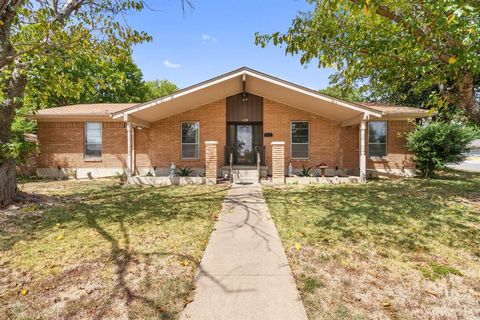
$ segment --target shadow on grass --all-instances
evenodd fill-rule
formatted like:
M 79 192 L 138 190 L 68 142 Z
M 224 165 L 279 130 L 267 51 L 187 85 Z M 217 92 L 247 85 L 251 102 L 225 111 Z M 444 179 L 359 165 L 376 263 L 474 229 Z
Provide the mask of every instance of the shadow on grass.
M 313 242 L 338 243 L 348 241 L 354 243 L 366 240 L 384 247 L 391 247 L 405 252 L 420 251 L 428 252 L 438 243 L 449 247 L 467 250 L 480 257 L 480 215 L 477 209 L 480 198 L 480 175 L 454 172 L 449 172 L 439 178 L 428 180 L 412 179 L 397 181 L 376 181 L 361 185 L 321 186 L 311 186 L 303 188 L 267 189 L 265 195 L 268 203 L 277 218 L 286 229 L 302 232 Z M 289 227 L 291 217 L 299 218 L 300 223 Z M 471 202 L 476 202 L 477 206 L 472 206 Z
M 20 213 L 8 217 L 8 222 L 17 227 L 20 233 L 12 234 L 5 230 L 0 230 L 0 234 L 5 239 L 0 246 L 1 250 L 8 250 L 19 240 L 27 241 L 51 230 L 58 224 L 74 224 L 79 227 L 88 225 L 93 215 L 96 220 L 102 223 L 115 223 L 121 220 L 131 223 L 142 224 L 149 221 L 168 221 L 174 219 L 180 219 L 189 220 L 202 214 L 206 217 L 205 212 L 214 205 L 218 205 L 224 199 L 224 188 L 192 188 L 187 186 L 182 190 L 192 190 L 187 194 L 180 192 L 176 193 L 171 191 L 183 189 L 176 187 L 148 187 L 112 185 L 98 188 L 83 188 L 71 194 L 60 196 L 55 196 L 35 194 L 49 201 L 53 197 L 56 203 L 53 207 L 42 204 L 31 204 L 31 211 L 39 210 L 45 212 L 41 214 L 29 214 L 29 207 L 26 208 L 26 214 Z
M 11 220 L 21 232 L 12 235 L 8 230 L 2 230 L 2 243 L 2 250 L 9 251 L 18 240 L 27 241 L 41 238 L 59 224 L 71 228 L 85 228 L 95 230 L 110 246 L 110 258 L 114 265 L 115 273 L 115 286 L 97 309 L 96 318 L 102 318 L 116 299 L 121 299 L 128 307 L 126 312 L 131 313 L 130 305 L 135 302 L 143 305 L 152 310 L 156 317 L 163 319 L 170 319 L 175 318 L 178 310 L 167 310 L 161 301 L 150 298 L 131 289 L 126 279 L 127 271 L 130 264 L 135 261 L 136 257 L 143 256 L 148 260 L 151 255 L 166 256 L 173 256 L 179 259 L 187 260 L 198 267 L 198 261 L 194 257 L 178 252 L 165 252 L 161 251 L 145 254 L 132 248 L 129 236 L 129 227 L 152 223 L 160 225 L 171 220 L 178 220 L 180 224 L 195 219 L 210 219 L 213 223 L 215 211 L 220 205 L 224 197 L 225 188 L 217 187 L 164 187 L 114 186 L 91 188 L 87 185 L 70 195 L 59 197 L 57 204 L 51 208 L 39 208 L 45 211 L 42 215 L 34 215 L 36 219 L 31 219 L 31 214 L 12 216 Z M 109 231 L 112 227 L 119 229 L 117 233 Z M 152 277 L 148 273 L 144 278 L 148 279 Z M 128 318 L 137 316 L 128 314 Z

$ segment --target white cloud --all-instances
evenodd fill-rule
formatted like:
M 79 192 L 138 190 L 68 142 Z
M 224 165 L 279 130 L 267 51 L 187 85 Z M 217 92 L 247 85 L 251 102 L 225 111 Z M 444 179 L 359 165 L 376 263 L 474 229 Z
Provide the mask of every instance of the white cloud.
M 205 42 L 217 43 L 217 39 L 216 38 L 211 36 L 207 34 L 203 34 L 202 36 L 202 40 Z
M 181 64 L 177 64 L 172 62 L 168 60 L 165 60 L 163 64 L 165 64 L 163 65 L 169 68 L 180 68 L 181 66 Z

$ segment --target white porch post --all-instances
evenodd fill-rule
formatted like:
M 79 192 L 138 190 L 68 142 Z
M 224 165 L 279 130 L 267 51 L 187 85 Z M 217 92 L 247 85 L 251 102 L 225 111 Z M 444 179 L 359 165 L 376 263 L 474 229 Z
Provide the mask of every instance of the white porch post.
M 136 168 L 136 160 L 135 143 L 135 127 L 132 123 L 132 131 L 131 129 L 132 135 L 132 139 L 131 137 L 132 143 L 132 157 L 131 164 L 132 162 L 131 168 L 132 176 L 136 175 L 135 174 Z
M 132 166 L 133 162 L 132 159 L 133 159 L 132 155 L 133 143 L 132 139 L 133 133 L 132 135 L 133 128 L 132 124 L 129 122 L 127 122 L 127 155 L 128 153 L 127 160 L 127 177 L 131 178 L 132 174 Z
M 367 120 L 363 119 L 360 124 L 360 173 L 360 177 L 362 181 L 366 181 L 366 121 Z

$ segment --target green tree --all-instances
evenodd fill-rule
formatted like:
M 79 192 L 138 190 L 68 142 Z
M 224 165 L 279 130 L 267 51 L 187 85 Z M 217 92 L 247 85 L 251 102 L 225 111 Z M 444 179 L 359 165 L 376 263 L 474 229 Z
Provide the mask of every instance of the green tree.
M 320 89 L 319 92 L 327 95 L 348 101 L 353 102 L 363 102 L 367 100 L 366 98 L 359 90 L 352 86 L 347 86 L 347 87 L 339 85 L 331 85 L 323 89 Z
M 151 100 L 159 98 L 168 95 L 177 91 L 178 87 L 173 83 L 168 80 L 164 79 L 165 80 L 158 80 L 148 81 L 145 83 L 147 88 L 147 92 L 146 101 Z
M 61 52 L 51 52 L 49 61 L 42 61 L 37 65 L 32 66 L 30 80 L 26 85 L 24 97 L 24 110 L 29 111 L 81 103 L 122 102 L 144 102 L 148 90 L 143 80 L 143 75 L 141 71 L 133 61 L 129 49 L 122 53 L 122 59 L 118 59 L 114 56 L 110 55 L 107 48 L 101 48 L 94 54 L 85 55 L 81 54 L 66 60 Z
M 480 115 L 479 92 L 476 82 L 480 73 L 480 3 L 474 0 L 316 0 L 309 0 L 315 6 L 312 12 L 298 13 L 287 32 L 262 35 L 256 33 L 256 43 L 264 47 L 271 42 L 275 45 L 284 45 L 287 54 L 301 54 L 300 63 L 306 64 L 317 58 L 319 66 L 337 68 L 338 78 L 343 80 L 345 85 L 360 85 L 364 91 L 379 96 L 404 90 L 409 95 L 424 95 L 427 90 L 430 104 L 441 110 L 446 105 L 452 105 L 460 109 L 473 121 L 480 125 Z
M 479 136 L 479 132 L 477 128 L 472 126 L 467 126 L 461 123 L 434 122 L 424 126 L 417 126 L 416 130 L 410 133 L 407 137 L 407 146 L 413 152 L 417 166 L 422 177 L 429 178 L 438 170 L 444 169 L 447 163 L 458 163 L 464 160 L 470 149 L 469 146 L 472 141 Z
M 12 124 L 16 114 L 24 106 L 25 90 L 30 80 L 36 75 L 32 72 L 38 65 L 47 64 L 48 60 L 60 53 L 66 62 L 77 56 L 96 56 L 99 50 L 108 49 L 115 61 L 125 60 L 125 53 L 133 44 L 152 39 L 147 34 L 133 30 L 129 26 L 121 24 L 118 19 L 119 15 L 143 9 L 143 1 L 127 0 L 46 0 L 38 1 L 16 0 L 4 0 L 0 7 L 0 95 L 1 99 L 0 114 L 0 205 L 5 205 L 15 200 L 17 196 L 15 165 L 12 153 L 15 149 L 11 142 L 12 136 Z M 63 90 L 62 83 L 54 85 L 58 92 Z

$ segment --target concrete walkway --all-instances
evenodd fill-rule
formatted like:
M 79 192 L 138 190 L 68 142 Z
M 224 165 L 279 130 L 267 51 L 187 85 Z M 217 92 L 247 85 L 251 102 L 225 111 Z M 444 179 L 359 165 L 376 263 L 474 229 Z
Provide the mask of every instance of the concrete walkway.
M 194 301 L 187 306 L 180 318 L 198 320 L 226 319 L 231 320 L 240 319 L 244 320 L 251 319 L 299 320 L 308 319 L 300 298 L 276 228 L 272 220 L 259 185 L 248 185 L 244 186 L 234 185 L 226 197 L 221 215 L 207 247 L 195 280 L 196 290 Z

